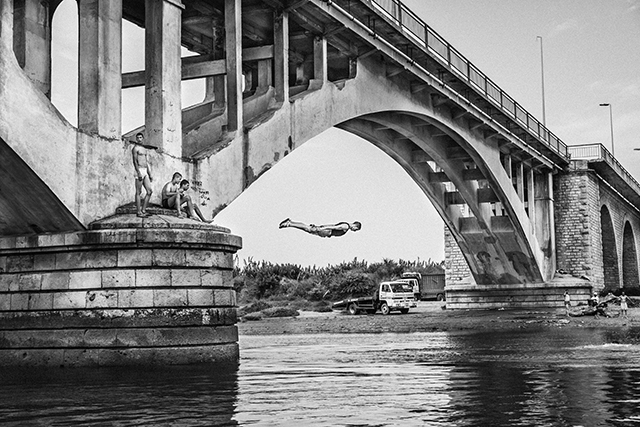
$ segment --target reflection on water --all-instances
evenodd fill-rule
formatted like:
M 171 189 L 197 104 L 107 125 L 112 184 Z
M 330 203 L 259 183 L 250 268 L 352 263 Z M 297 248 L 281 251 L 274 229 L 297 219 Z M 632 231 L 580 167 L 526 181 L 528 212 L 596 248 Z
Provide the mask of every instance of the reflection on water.
M 0 374 L 0 419 L 4 425 L 68 425 L 77 423 L 119 425 L 258 425 L 351 426 L 422 425 L 433 426 L 617 426 L 640 425 L 640 329 L 590 330 L 569 328 L 535 332 L 371 334 L 272 336 L 240 336 L 241 360 L 238 369 L 176 368 L 140 372 L 126 369 L 52 370 L 45 374 L 38 371 Z

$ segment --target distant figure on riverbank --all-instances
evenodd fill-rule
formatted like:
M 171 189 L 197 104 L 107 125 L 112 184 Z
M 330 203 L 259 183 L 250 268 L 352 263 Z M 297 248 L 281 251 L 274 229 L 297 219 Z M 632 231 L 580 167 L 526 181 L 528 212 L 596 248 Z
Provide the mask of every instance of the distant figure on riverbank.
M 321 225 L 317 226 L 313 224 L 307 224 L 300 222 L 293 221 L 288 218 L 279 223 L 279 228 L 286 228 L 290 227 L 299 229 L 311 234 L 321 237 L 338 237 L 344 235 L 350 230 L 355 232 L 361 229 L 361 223 L 357 221 L 351 223 L 345 222 L 341 222 L 333 224 Z
M 628 318 L 628 307 L 629 297 L 623 292 L 622 292 L 619 298 L 620 298 L 620 304 L 621 316 L 627 318 Z
M 569 291 L 565 291 L 564 296 L 564 303 L 567 315 L 569 312 L 569 310 L 571 306 L 571 298 L 568 292 Z
M 138 133 L 132 150 L 132 159 L 135 172 L 135 200 L 138 217 L 146 217 L 151 216 L 146 211 L 150 198 L 153 192 L 151 186 L 151 182 L 153 181 L 150 164 L 148 157 L 148 152 L 147 148 L 144 144 L 144 136 L 142 133 Z M 143 185 L 146 193 L 143 202 L 141 199 Z

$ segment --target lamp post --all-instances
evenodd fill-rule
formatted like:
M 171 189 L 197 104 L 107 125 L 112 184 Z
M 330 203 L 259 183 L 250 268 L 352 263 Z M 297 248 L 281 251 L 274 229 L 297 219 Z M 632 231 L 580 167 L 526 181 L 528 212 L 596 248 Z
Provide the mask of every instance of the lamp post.
M 605 107 L 609 107 L 610 117 L 610 125 L 611 139 L 611 143 L 612 155 L 614 155 L 615 157 L 614 142 L 613 119 L 612 118 L 612 104 L 608 103 L 602 103 L 598 106 Z
M 543 45 L 543 40 L 541 36 L 537 36 L 537 40 L 540 40 L 540 52 L 541 74 L 542 97 L 542 110 L 543 124 L 546 128 L 546 123 L 545 100 L 544 78 Z

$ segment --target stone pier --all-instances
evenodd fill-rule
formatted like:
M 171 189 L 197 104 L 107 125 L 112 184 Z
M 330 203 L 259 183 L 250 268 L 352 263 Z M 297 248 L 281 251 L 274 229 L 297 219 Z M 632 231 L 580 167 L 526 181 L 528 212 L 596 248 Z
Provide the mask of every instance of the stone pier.
M 233 255 L 241 246 L 241 239 L 221 227 L 178 218 L 160 210 L 150 217 L 141 219 L 122 209 L 117 215 L 92 223 L 88 231 L 0 238 L 0 363 L 4 366 L 20 365 L 71 366 L 154 365 L 224 362 L 237 363 L 238 357 L 235 292 L 232 288 Z

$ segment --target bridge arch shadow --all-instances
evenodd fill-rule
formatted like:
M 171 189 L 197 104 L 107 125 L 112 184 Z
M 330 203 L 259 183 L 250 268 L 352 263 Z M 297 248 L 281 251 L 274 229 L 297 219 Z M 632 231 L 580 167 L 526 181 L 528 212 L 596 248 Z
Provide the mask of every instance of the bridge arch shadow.
M 602 247 L 604 274 L 604 282 L 605 288 L 618 289 L 620 282 L 620 278 L 618 266 L 618 260 L 616 240 L 614 227 L 611 215 L 608 208 L 606 206 L 602 206 L 600 216 L 601 220 L 602 240 Z
M 638 273 L 638 267 L 636 245 L 634 233 L 631 225 L 629 221 L 625 221 L 623 236 L 623 244 L 622 249 L 623 253 L 622 257 L 623 279 L 623 286 L 628 288 L 631 287 L 638 288 L 640 285 Z

